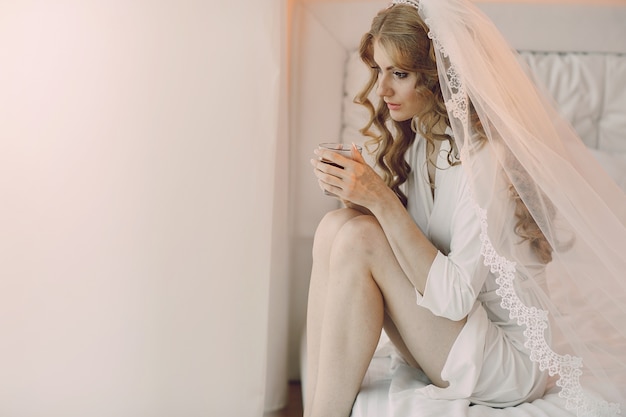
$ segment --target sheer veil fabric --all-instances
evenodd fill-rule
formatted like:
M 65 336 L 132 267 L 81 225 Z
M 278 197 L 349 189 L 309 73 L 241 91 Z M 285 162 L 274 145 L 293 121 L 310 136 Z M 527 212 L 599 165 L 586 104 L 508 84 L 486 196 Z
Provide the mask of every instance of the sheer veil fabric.
M 430 29 L 429 37 L 434 41 L 441 86 L 464 169 L 470 180 L 477 212 L 482 224 L 481 240 L 484 263 L 497 275 L 502 304 L 525 330 L 526 344 L 532 359 L 548 370 L 568 408 L 579 416 L 613 416 L 626 408 L 626 196 L 602 169 L 570 126 L 557 112 L 551 98 L 533 82 L 521 61 L 490 20 L 468 0 L 394 0 L 390 7 L 415 8 Z M 524 265 L 521 240 L 516 231 L 512 186 L 522 200 L 552 247 L 552 261 L 547 264 L 547 274 L 538 274 L 533 266 Z M 515 293 L 521 282 L 541 288 L 547 309 L 523 305 Z M 480 139 L 470 118 L 471 105 L 475 110 L 488 140 Z

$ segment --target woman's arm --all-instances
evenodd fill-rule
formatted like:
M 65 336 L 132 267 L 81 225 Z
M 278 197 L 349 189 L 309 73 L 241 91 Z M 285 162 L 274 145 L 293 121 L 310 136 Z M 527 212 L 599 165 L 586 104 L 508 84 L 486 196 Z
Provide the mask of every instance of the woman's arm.
M 380 224 L 395 255 L 397 260 L 408 278 L 417 290 L 423 295 L 425 290 L 429 272 L 438 251 L 413 220 L 406 209 L 391 189 L 387 187 L 388 191 L 385 196 L 371 203 L 368 208 L 377 219 Z

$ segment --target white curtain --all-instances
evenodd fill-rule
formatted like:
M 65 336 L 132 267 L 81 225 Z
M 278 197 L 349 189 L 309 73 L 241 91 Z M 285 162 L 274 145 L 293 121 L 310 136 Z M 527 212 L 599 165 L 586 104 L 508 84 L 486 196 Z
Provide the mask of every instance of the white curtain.
M 188 0 L 0 0 L 0 415 L 10 417 L 262 416 L 265 401 L 271 409 L 284 401 L 285 368 L 284 359 L 287 261 L 285 91 L 285 2 L 280 0 L 194 1 Z

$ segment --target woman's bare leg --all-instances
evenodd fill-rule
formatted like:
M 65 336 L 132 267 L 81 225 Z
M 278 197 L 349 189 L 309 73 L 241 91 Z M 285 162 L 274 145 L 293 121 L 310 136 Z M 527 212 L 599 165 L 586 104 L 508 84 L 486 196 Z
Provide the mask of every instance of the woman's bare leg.
M 308 363 L 305 415 L 309 417 L 349 416 L 353 403 L 376 346 L 386 312 L 393 323 L 393 334 L 389 336 L 401 345 L 410 363 L 417 364 L 436 385 L 444 386 L 448 383 L 442 380 L 441 372 L 449 351 L 464 323 L 452 321 L 435 316 L 429 311 L 416 305 L 414 288 L 401 270 L 378 222 L 371 216 L 349 216 L 348 221 L 327 236 L 333 236 L 326 258 L 315 258 L 311 284 L 315 289 L 311 296 L 312 308 L 315 313 L 309 322 L 313 328 L 308 345 L 315 351 Z M 325 236 L 321 229 L 316 236 Z M 321 249 L 316 255 L 323 255 Z
M 317 376 L 310 405 L 307 409 L 308 416 L 343 417 L 348 416 L 376 347 L 382 328 L 384 313 L 382 294 L 370 275 L 367 264 L 361 259 L 366 255 L 353 250 L 347 239 L 353 239 L 352 233 L 341 232 L 359 217 L 355 217 L 343 225 L 333 240 L 332 249 L 328 260 L 329 270 L 326 279 L 326 291 L 323 317 L 319 337 L 319 346 L 317 366 Z
M 347 209 L 341 209 L 329 213 L 323 218 L 318 227 L 315 236 L 313 248 L 313 262 L 309 289 L 307 311 L 307 319 L 306 390 L 304 399 L 305 407 L 305 417 L 310 415 L 312 401 L 316 386 L 319 358 L 319 350 L 323 321 L 325 314 L 326 298 L 332 246 L 338 232 L 344 224 L 353 218 L 363 214 L 355 210 Z

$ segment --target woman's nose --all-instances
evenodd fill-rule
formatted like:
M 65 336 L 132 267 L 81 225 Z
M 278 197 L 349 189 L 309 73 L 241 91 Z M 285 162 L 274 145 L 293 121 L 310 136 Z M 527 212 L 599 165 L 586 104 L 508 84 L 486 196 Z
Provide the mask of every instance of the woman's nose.
M 376 93 L 379 97 L 383 97 L 390 96 L 391 92 L 387 82 L 384 76 L 380 76 L 378 82 L 376 92 Z

